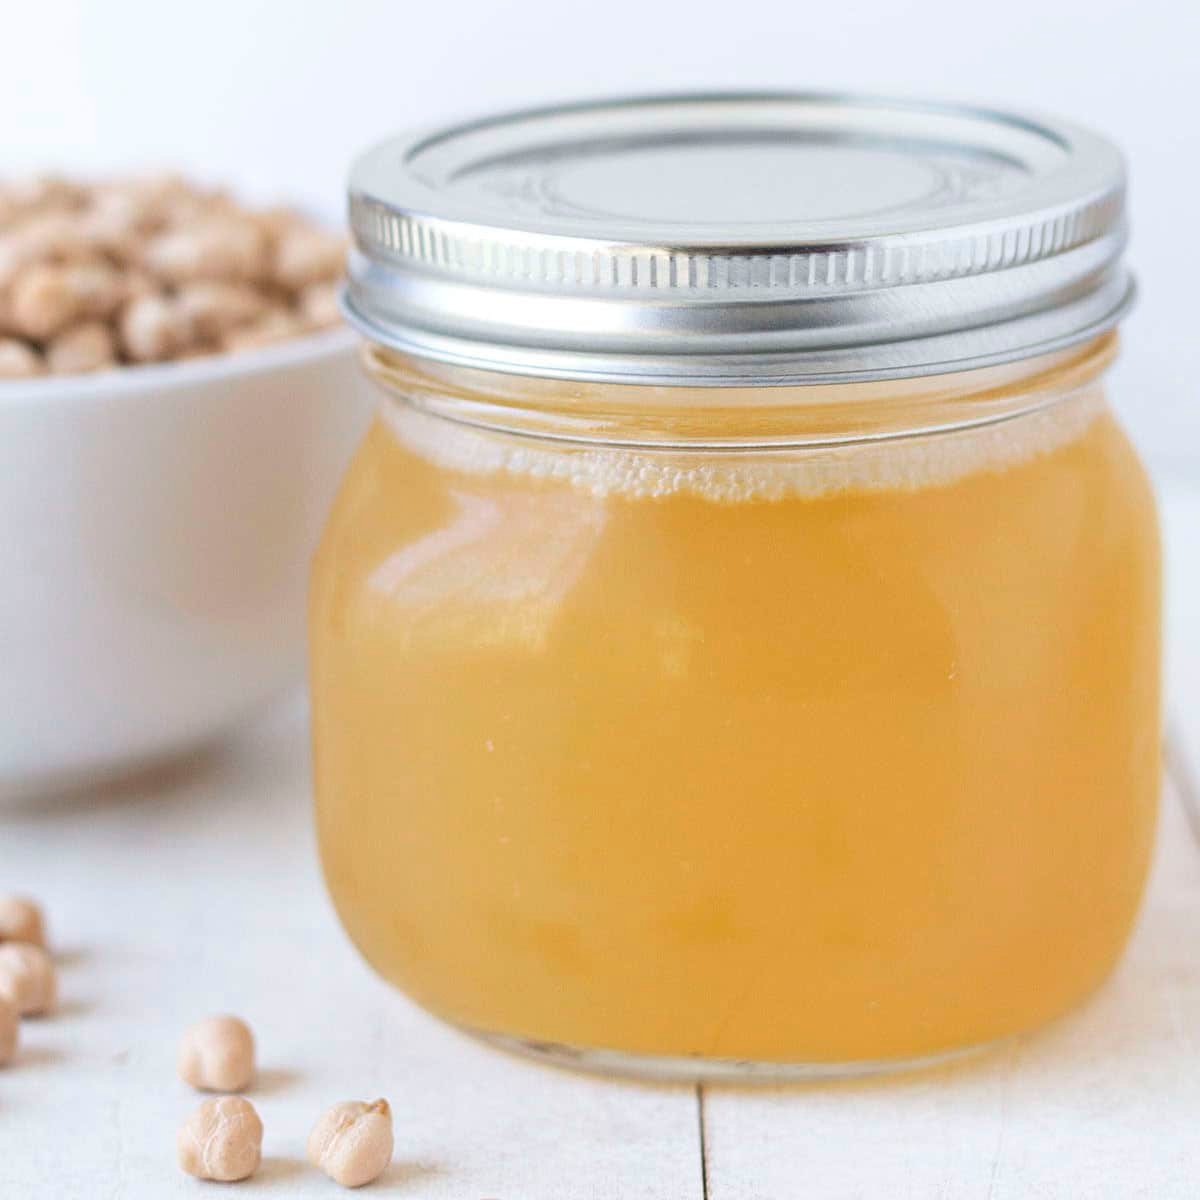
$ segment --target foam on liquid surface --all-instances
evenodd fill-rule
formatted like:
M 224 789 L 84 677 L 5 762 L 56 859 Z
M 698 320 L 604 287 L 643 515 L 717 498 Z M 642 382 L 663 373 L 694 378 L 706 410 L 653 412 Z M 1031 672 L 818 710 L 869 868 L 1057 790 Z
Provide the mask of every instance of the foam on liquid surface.
M 998 471 L 1051 452 L 1079 438 L 1105 408 L 1101 387 L 1092 384 L 1034 411 L 971 428 L 831 446 L 774 449 L 704 450 L 661 449 L 550 440 L 532 435 L 504 433 L 448 422 L 401 401 L 386 402 L 382 411 L 395 436 L 413 452 L 443 468 L 473 474 L 504 474 L 564 482 L 591 495 L 646 499 L 688 494 L 722 504 L 801 497 L 810 498 L 847 491 L 913 490 L 947 485 L 980 471 Z

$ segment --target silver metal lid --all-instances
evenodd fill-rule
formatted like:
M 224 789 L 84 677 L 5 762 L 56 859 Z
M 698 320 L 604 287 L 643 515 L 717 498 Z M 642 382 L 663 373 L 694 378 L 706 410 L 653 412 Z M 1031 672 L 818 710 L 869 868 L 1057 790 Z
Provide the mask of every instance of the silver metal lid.
M 631 98 L 520 112 L 389 140 L 359 158 L 349 179 L 353 242 L 344 303 L 349 320 L 373 341 L 442 362 L 534 375 L 613 382 L 703 385 L 788 384 L 933 374 L 1031 356 L 1084 340 L 1114 325 L 1132 298 L 1132 281 L 1119 261 L 1126 240 L 1123 161 L 1115 147 L 1097 135 L 1063 122 L 961 106 L 822 94 L 718 94 Z

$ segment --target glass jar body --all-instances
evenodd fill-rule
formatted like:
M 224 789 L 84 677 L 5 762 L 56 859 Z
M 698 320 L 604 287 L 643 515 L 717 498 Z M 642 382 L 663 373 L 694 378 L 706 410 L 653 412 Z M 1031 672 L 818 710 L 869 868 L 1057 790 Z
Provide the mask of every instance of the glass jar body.
M 375 360 L 393 390 L 346 480 L 316 562 L 310 611 L 317 826 L 326 880 L 347 931 L 378 971 L 440 1016 L 482 1034 L 593 1064 L 682 1073 L 856 1069 L 983 1044 L 1065 1012 L 1102 981 L 1120 953 L 1137 910 L 1152 843 L 1159 771 L 1159 563 L 1153 499 L 1137 458 L 1103 402 L 1096 365 L 973 379 L 945 403 L 988 420 L 911 437 L 854 428 L 847 442 L 777 440 L 791 415 L 697 417 L 730 411 L 713 395 L 670 396 L 657 415 L 630 417 L 617 397 L 596 429 L 597 388 L 584 419 L 570 385 L 537 384 L 538 404 L 489 397 L 453 371 L 423 378 Z M 906 385 L 906 412 L 933 412 L 928 388 Z M 714 435 L 758 427 L 753 446 Z M 856 425 L 833 403 L 839 429 Z

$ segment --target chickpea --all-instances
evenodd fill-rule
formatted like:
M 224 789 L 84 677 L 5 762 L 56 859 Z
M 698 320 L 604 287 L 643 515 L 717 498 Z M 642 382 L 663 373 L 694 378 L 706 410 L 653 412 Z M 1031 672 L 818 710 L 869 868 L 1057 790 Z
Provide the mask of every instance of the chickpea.
M 130 235 L 137 239 L 136 250 L 140 253 L 142 239 L 164 229 L 168 223 L 169 207 L 175 200 L 191 193 L 188 186 L 179 176 L 163 175 L 155 177 L 134 177 L 101 182 L 92 186 L 84 216 L 85 221 L 97 229 Z
M 91 321 L 74 326 L 58 335 L 48 346 L 46 352 L 46 362 L 51 374 L 77 374 L 101 370 L 114 366 L 116 361 L 116 350 L 114 338 L 108 326 L 98 321 Z
M 301 292 L 299 298 L 300 309 L 306 321 L 314 328 L 326 328 L 339 324 L 341 320 L 336 282 L 318 282 L 307 286 Z
M 162 195 L 156 207 L 156 211 L 166 227 L 194 226 L 210 220 L 219 220 L 225 217 L 242 219 L 245 215 L 225 189 L 212 189 L 200 188 L 182 181 L 181 189 L 173 194 Z
M 32 900 L 26 897 L 17 895 L 0 895 L 0 942 L 14 941 L 27 943 L 44 948 L 46 944 L 43 916 L 39 906 Z
M 61 263 L 79 260 L 88 256 L 90 249 L 81 229 L 78 216 L 57 212 L 51 212 L 30 217 L 17 225 L 5 237 L 16 242 L 18 258 L 25 264 L 39 261 Z
M 0 288 L 11 288 L 20 274 L 32 266 L 58 264 L 86 257 L 88 244 L 80 234 L 77 219 L 58 214 L 25 220 L 8 228 L 0 235 Z
M 91 253 L 102 256 L 121 268 L 140 262 L 143 240 L 139 233 L 125 225 L 118 219 L 99 214 L 90 213 L 80 218 L 79 226 Z
M 13 207 L 14 211 L 21 215 L 60 210 L 70 210 L 78 207 L 86 199 L 86 190 L 81 185 L 52 174 L 45 174 L 5 184 L 0 191 L 0 197 Z
M 346 238 L 315 225 L 302 213 L 284 207 L 248 210 L 223 190 L 197 186 L 174 174 L 90 184 L 48 177 L 0 185 L 0 381 L 51 373 L 66 375 L 127 363 L 162 362 L 269 345 L 338 323 L 335 283 L 343 271 Z
M 267 241 L 252 221 L 225 217 L 162 233 L 147 244 L 143 258 L 145 267 L 168 284 L 176 285 L 203 280 L 234 282 L 251 282 L 265 275 L 267 263 Z
M 152 209 L 160 210 L 174 200 L 191 195 L 194 189 L 182 175 L 173 171 L 162 171 L 127 180 L 116 186 L 131 196 L 136 197 Z
M 19 1025 L 19 1015 L 16 1003 L 6 994 L 0 991 L 0 1066 L 7 1064 L 14 1056 L 18 1039 Z
M 138 267 L 131 267 L 123 271 L 121 279 L 122 300 L 126 303 L 147 296 L 161 296 L 160 286 L 153 276 Z
M 219 340 L 222 350 L 233 352 L 256 349 L 292 338 L 303 331 L 303 327 L 290 312 L 280 309 L 272 309 L 253 323 L 231 331 Z
M 212 281 L 202 281 L 180 287 L 177 298 L 180 306 L 190 319 L 198 337 L 206 341 L 219 341 L 223 336 L 260 318 L 267 311 L 268 303 L 257 289 L 247 285 Z
M 12 339 L 0 338 L 0 380 L 32 377 L 42 374 L 43 364 L 37 352 L 23 342 Z
M 311 283 L 334 281 L 343 273 L 347 243 L 342 236 L 309 226 L 296 226 L 281 235 L 275 248 L 274 261 L 274 278 L 276 283 L 289 291 L 299 291 Z
M 179 1165 L 186 1173 L 200 1179 L 228 1182 L 243 1180 L 254 1174 L 261 1162 L 262 1122 L 252 1104 L 241 1096 L 225 1096 L 205 1101 L 181 1126 L 177 1135 L 177 1153 Z
M 161 361 L 177 355 L 192 342 L 191 324 L 186 315 L 176 304 L 164 297 L 151 294 L 136 298 L 125 307 L 120 320 L 119 331 L 122 348 L 130 359 L 140 362 Z
M 18 333 L 14 324 L 11 305 L 11 297 L 8 290 L 0 280 L 0 337 L 7 338 L 14 338 Z
M 63 271 L 68 286 L 75 298 L 77 311 L 81 316 L 89 318 L 108 318 L 126 299 L 125 285 L 122 273 L 109 264 L 101 261 L 91 261 L 66 266 Z
M 307 223 L 306 219 L 294 209 L 281 206 L 276 206 L 252 213 L 252 218 L 261 230 L 274 242 L 290 231 Z
M 19 332 L 35 340 L 42 340 L 52 337 L 76 319 L 80 312 L 80 303 L 65 267 L 53 264 L 38 264 L 28 268 L 17 276 L 12 285 L 10 300 L 10 319 Z
M 253 1035 L 247 1024 L 235 1016 L 219 1015 L 204 1019 L 188 1028 L 181 1041 L 177 1063 L 178 1074 L 185 1082 L 200 1090 L 231 1092 L 241 1091 L 249 1086 L 255 1074 L 255 1047 Z
M 0 992 L 9 996 L 22 1016 L 46 1014 L 55 1006 L 57 995 L 56 973 L 52 960 L 44 949 L 32 944 L 20 942 L 6 942 L 0 945 Z
M 97 189 L 90 206 L 81 219 L 81 228 L 92 243 L 125 262 L 134 259 L 140 249 L 142 237 L 161 228 L 162 219 L 157 207 L 151 200 L 126 186 L 113 185 Z
M 14 232 L 0 234 L 0 289 L 8 292 L 19 274 L 27 267 L 38 261 L 39 255 L 24 239 Z
M 378 1178 L 390 1163 L 393 1150 L 393 1134 L 391 1112 L 387 1100 L 379 1099 L 371 1103 L 349 1101 L 336 1104 L 320 1117 L 308 1138 L 307 1155 L 309 1161 L 337 1183 L 349 1188 L 362 1186 Z
M 36 178 L 6 182 L 0 185 L 0 228 L 9 227 L 48 206 L 50 197 L 43 178 Z

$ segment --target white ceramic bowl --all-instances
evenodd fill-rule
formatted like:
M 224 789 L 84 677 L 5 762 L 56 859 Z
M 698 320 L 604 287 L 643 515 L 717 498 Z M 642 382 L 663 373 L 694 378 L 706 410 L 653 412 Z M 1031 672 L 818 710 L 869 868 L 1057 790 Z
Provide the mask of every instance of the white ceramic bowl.
M 308 562 L 341 473 L 365 427 L 373 404 L 370 386 L 358 367 L 355 335 L 340 329 L 252 352 L 75 377 L 0 382 L 0 796 L 54 789 L 126 770 L 203 743 L 229 729 L 302 676 Z

